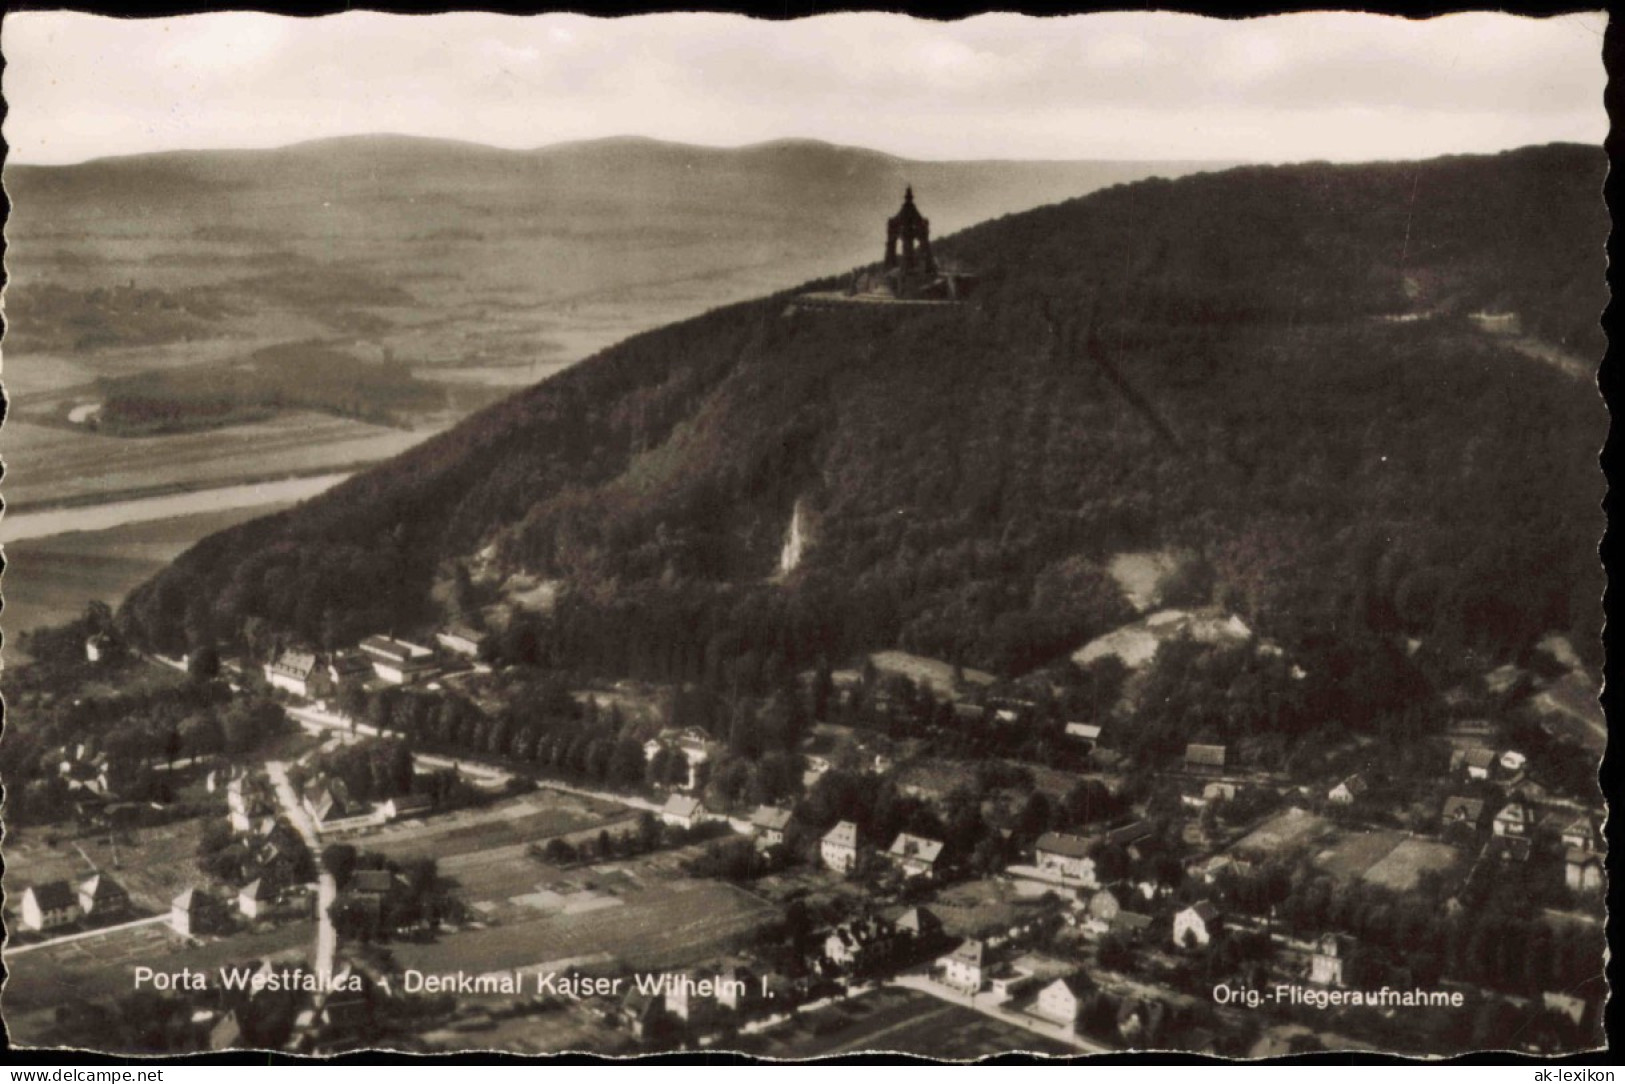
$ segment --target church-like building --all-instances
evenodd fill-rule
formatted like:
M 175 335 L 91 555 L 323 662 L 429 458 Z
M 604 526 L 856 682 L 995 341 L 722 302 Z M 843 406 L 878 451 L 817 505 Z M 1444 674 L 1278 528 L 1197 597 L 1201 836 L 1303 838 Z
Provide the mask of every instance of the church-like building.
M 880 267 L 855 271 L 845 291 L 803 294 L 792 307 L 830 307 L 846 304 L 883 304 L 892 303 L 953 304 L 964 300 L 976 283 L 976 276 L 966 271 L 941 265 L 932 252 L 929 220 L 919 211 L 911 185 L 905 189 L 902 207 L 887 222 L 884 258 Z

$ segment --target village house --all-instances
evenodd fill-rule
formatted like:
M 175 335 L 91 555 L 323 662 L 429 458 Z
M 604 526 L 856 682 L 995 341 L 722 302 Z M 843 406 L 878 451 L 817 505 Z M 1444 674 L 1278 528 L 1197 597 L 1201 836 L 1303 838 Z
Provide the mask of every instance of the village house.
M 383 681 L 397 685 L 410 685 L 426 680 L 438 670 L 433 649 L 382 635 L 374 635 L 362 640 L 359 647 L 371 662 L 375 675 Z
M 269 916 L 275 908 L 280 896 L 279 891 L 269 878 L 257 878 L 251 881 L 240 890 L 237 900 L 239 912 L 246 918 L 253 920 Z
M 1109 928 L 1111 933 L 1134 943 L 1142 941 L 1149 932 L 1153 924 L 1152 916 L 1121 908 L 1109 921 Z
M 868 914 L 853 918 L 832 929 L 824 940 L 823 955 L 832 963 L 845 968 L 855 967 L 865 956 L 887 947 L 895 936 L 895 927 L 880 915 Z
M 1108 832 L 1105 837 L 1106 845 L 1124 848 L 1130 858 L 1137 861 L 1141 856 L 1140 844 L 1151 837 L 1154 833 L 1153 827 L 1145 821 L 1138 821 Z
M 700 785 L 703 765 L 709 762 L 715 744 L 706 732 L 696 727 L 690 727 L 680 730 L 668 729 L 644 743 L 645 759 L 651 761 L 664 749 L 682 756 L 687 766 L 687 778 L 682 785 L 683 789 L 693 790 Z
M 1542 993 L 1541 1002 L 1544 1010 L 1563 1016 L 1576 1028 L 1582 1027 L 1586 1019 L 1589 1005 L 1586 999 L 1566 992 L 1547 991 Z
M 1040 836 L 1035 845 L 1035 865 L 1039 871 L 1060 877 L 1064 881 L 1070 879 L 1084 886 L 1092 886 L 1096 883 L 1095 862 L 1088 854 L 1089 842 L 1081 837 L 1061 833 L 1049 832 Z
M 1568 824 L 1563 830 L 1561 836 L 1562 845 L 1568 850 L 1592 851 L 1596 848 L 1597 832 L 1595 824 L 1589 816 L 1582 816 Z
M 1204 786 L 1202 792 L 1202 798 L 1207 802 L 1219 800 L 1229 801 L 1235 798 L 1237 791 L 1237 784 L 1227 781 L 1210 781 Z
M 924 908 L 914 907 L 900 915 L 894 923 L 895 929 L 899 935 L 910 939 L 917 946 L 929 945 L 938 939 L 943 933 L 943 927 L 940 919 L 932 912 Z
M 760 805 L 753 813 L 750 820 L 751 830 L 757 841 L 759 847 L 766 848 L 783 844 L 786 830 L 792 817 L 792 810 Z
M 1495 816 L 1492 823 L 1493 834 L 1497 836 L 1524 837 L 1529 836 L 1529 830 L 1533 823 L 1533 813 L 1521 802 L 1515 801 L 1507 803 Z
M 659 815 L 662 822 L 686 829 L 690 829 L 702 823 L 716 819 L 705 807 L 701 798 L 678 794 L 670 794 Z
M 1523 771 L 1527 763 L 1527 758 L 1523 753 L 1513 750 L 1506 750 L 1500 756 L 1498 762 L 1503 771 L 1510 775 Z
M 1319 985 L 1340 987 L 1344 985 L 1344 966 L 1353 942 L 1349 937 L 1335 933 L 1326 933 L 1319 938 L 1311 955 L 1308 977 L 1310 983 Z
M 976 993 L 983 987 L 985 947 L 982 941 L 974 939 L 966 939 L 952 952 L 940 958 L 937 962 L 941 972 L 943 984 L 970 993 Z
M 857 829 L 855 823 L 848 821 L 841 821 L 822 837 L 820 844 L 820 857 L 824 867 L 842 873 L 850 872 L 856 864 L 857 852 Z
M 1362 775 L 1356 774 L 1348 777 L 1339 783 L 1328 792 L 1328 801 L 1333 804 L 1340 805 L 1351 805 L 1368 790 L 1368 785 Z
M 233 778 L 227 785 L 228 820 L 233 830 L 239 832 L 250 832 L 267 818 L 274 818 L 278 807 L 271 785 L 267 779 L 261 776 Z
M 351 684 L 363 684 L 374 676 L 374 669 L 371 660 L 362 652 L 354 650 L 345 650 L 333 654 L 329 659 L 327 666 L 328 678 L 335 690 Z
M 1069 737 L 1084 743 L 1087 748 L 1091 748 L 1098 743 L 1102 730 L 1102 725 L 1079 722 L 1068 722 L 1065 726 L 1065 734 Z
M 125 889 L 105 873 L 98 872 L 81 883 L 78 890 L 79 907 L 83 915 L 102 921 L 112 921 L 129 914 L 131 902 Z
M 1070 1029 L 1076 1026 L 1091 988 L 1089 982 L 1079 974 L 1056 979 L 1040 991 L 1031 1010 L 1036 1015 Z
M 330 676 L 322 659 L 314 653 L 289 650 L 283 652 L 263 667 L 265 678 L 274 687 L 306 699 L 323 699 L 332 692 Z
M 218 932 L 224 925 L 223 909 L 218 900 L 200 888 L 190 887 L 179 894 L 172 900 L 169 923 L 174 932 L 183 936 L 194 936 L 205 933 Z
M 1600 890 L 1604 883 L 1604 864 L 1602 856 L 1587 848 L 1568 848 L 1565 852 L 1565 884 L 1571 891 L 1589 891 Z
M 1143 1045 L 1155 1042 L 1162 1033 L 1167 1014 L 1166 1008 L 1162 1002 L 1138 997 L 1127 997 L 1119 1005 L 1116 1023 L 1119 1036 L 1130 1045 Z
M 1472 780 L 1488 780 L 1497 758 L 1494 751 L 1488 748 L 1478 747 L 1466 751 L 1461 758 L 1467 777 Z
M 33 931 L 47 931 L 71 924 L 81 918 L 80 898 L 68 881 L 57 880 L 29 887 L 23 891 L 21 906 L 21 925 L 23 929 Z
M 317 778 L 304 793 L 302 803 L 306 811 L 318 826 L 334 821 L 342 820 L 361 812 L 350 803 L 347 787 L 342 780 Z
M 1025 993 L 1036 984 L 1035 971 L 1016 962 L 1002 962 L 994 965 L 984 971 L 984 979 L 991 997 L 997 1002 L 1006 1002 Z
M 887 851 L 887 858 L 907 877 L 929 877 L 933 875 L 944 846 L 942 842 L 901 832 Z
M 1483 855 L 1483 859 L 1494 859 L 1504 862 L 1523 863 L 1528 861 L 1532 852 L 1532 841 L 1525 836 L 1511 835 L 1493 835 L 1488 839 Z
M 1185 763 L 1187 770 L 1202 771 L 1212 771 L 1221 770 L 1225 767 L 1227 756 L 1227 746 L 1214 744 L 1189 743 L 1186 750 Z
M 1172 939 L 1175 947 L 1205 946 L 1222 927 L 1222 919 L 1216 907 L 1209 901 L 1204 900 L 1176 913 L 1173 920 Z
M 1480 828 L 1483 816 L 1484 802 L 1480 799 L 1458 796 L 1452 796 L 1446 800 L 1441 811 L 1441 822 L 1447 826 L 1453 825 L 1476 832 Z
M 444 649 L 452 653 L 472 659 L 477 658 L 482 650 L 485 640 L 485 635 L 463 624 L 456 624 L 436 633 L 436 642 Z

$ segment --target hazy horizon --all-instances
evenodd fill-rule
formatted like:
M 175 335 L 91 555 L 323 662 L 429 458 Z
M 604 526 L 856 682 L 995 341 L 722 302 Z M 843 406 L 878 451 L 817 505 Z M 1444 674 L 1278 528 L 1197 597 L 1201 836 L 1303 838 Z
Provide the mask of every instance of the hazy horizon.
M 409 17 L 359 11 L 305 20 L 240 11 L 156 19 L 115 19 L 69 12 L 22 12 L 4 21 L 6 132 L 14 164 L 56 165 L 166 151 L 271 149 L 351 135 L 401 135 L 525 151 L 601 139 L 636 138 L 721 149 L 786 140 L 812 140 L 920 161 L 1376 161 L 1498 151 L 1547 142 L 1601 143 L 1608 126 L 1602 104 L 1601 13 L 1534 18 L 1470 12 L 1417 21 L 1359 13 L 1308 13 L 1232 21 L 1152 11 L 1041 18 L 994 14 L 942 24 L 882 13 L 846 13 L 775 22 L 705 12 L 610 18 L 563 14 L 516 17 L 473 12 Z

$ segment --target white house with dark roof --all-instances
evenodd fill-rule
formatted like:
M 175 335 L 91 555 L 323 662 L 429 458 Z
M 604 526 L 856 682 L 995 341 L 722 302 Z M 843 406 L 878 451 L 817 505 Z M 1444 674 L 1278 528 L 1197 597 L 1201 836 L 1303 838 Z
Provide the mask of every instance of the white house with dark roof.
M 375 675 L 380 679 L 391 684 L 402 685 L 414 684 L 426 680 L 438 670 L 433 649 L 387 636 L 375 635 L 362 640 L 359 649 L 371 662 Z
M 1565 884 L 1571 891 L 1587 891 L 1600 890 L 1604 883 L 1604 865 L 1602 856 L 1590 849 L 1568 848 L 1565 852 Z
M 250 919 L 256 919 L 268 915 L 274 908 L 281 894 L 270 878 L 257 878 L 243 887 L 238 894 L 238 909 L 243 916 Z
M 858 842 L 856 825 L 849 821 L 841 821 L 822 837 L 820 844 L 820 856 L 822 863 L 826 868 L 844 873 L 850 872 L 856 863 Z
M 1070 1029 L 1075 1027 L 1082 1012 L 1085 1000 L 1091 989 L 1090 983 L 1080 974 L 1056 979 L 1040 991 L 1030 1011 L 1036 1015 Z
M 86 917 L 94 917 L 97 921 L 109 921 L 128 915 L 132 904 L 126 890 L 112 878 L 104 873 L 98 872 L 85 879 L 78 887 L 79 908 Z
M 1459 796 L 1452 796 L 1446 800 L 1441 810 L 1441 821 L 1447 825 L 1458 825 L 1477 830 L 1482 822 L 1484 803 L 1482 799 Z
M 944 846 L 942 842 L 901 832 L 887 851 L 887 858 L 908 877 L 929 877 L 934 873 Z
M 1495 752 L 1491 749 L 1483 747 L 1468 749 L 1462 756 L 1462 761 L 1467 777 L 1474 780 L 1484 780 L 1489 778 L 1497 759 Z
M 659 815 L 664 823 L 684 828 L 691 828 L 701 823 L 715 819 L 705 807 L 701 799 L 693 796 L 677 794 L 670 794 Z
M 1042 872 L 1052 874 L 1066 880 L 1074 880 L 1085 886 L 1092 886 L 1096 883 L 1095 862 L 1088 854 L 1089 842 L 1081 837 L 1050 831 L 1040 836 L 1035 845 L 1035 866 Z
M 436 641 L 444 650 L 469 658 L 477 658 L 485 642 L 485 635 L 464 624 L 454 624 L 436 633 Z
M 1588 816 L 1581 816 L 1568 824 L 1561 833 L 1562 844 L 1566 849 L 1588 851 L 1596 849 L 1597 833 L 1594 821 Z
M 332 692 L 332 682 L 324 661 L 316 653 L 290 650 L 283 652 L 274 660 L 263 667 L 264 675 L 269 684 L 305 699 L 322 699 Z
M 941 970 L 942 982 L 946 985 L 971 993 L 979 991 L 983 984 L 986 951 L 982 941 L 975 939 L 966 939 L 952 952 L 938 959 L 937 963 Z
M 216 899 L 200 888 L 190 887 L 173 898 L 171 905 L 169 924 L 176 933 L 186 937 L 217 930 L 223 919 L 223 909 Z
M 753 813 L 750 820 L 751 831 L 761 847 L 770 847 L 782 844 L 792 816 L 791 810 L 767 806 L 759 806 Z
M 1198 946 L 1206 946 L 1221 926 L 1220 912 L 1212 902 L 1204 900 L 1182 910 L 1174 916 L 1172 931 L 1173 945 L 1183 947 L 1192 942 Z
M 81 917 L 82 912 L 78 895 L 73 886 L 63 879 L 28 887 L 23 893 L 20 908 L 22 929 L 34 931 L 47 931 L 71 924 Z
M 1357 773 L 1344 779 L 1329 791 L 1327 797 L 1330 803 L 1340 805 L 1351 805 L 1368 791 L 1369 787 L 1364 777 Z
M 1497 836 L 1526 837 L 1533 823 L 1533 815 L 1527 806 L 1517 800 L 1506 804 L 1495 816 L 1492 823 L 1492 832 Z

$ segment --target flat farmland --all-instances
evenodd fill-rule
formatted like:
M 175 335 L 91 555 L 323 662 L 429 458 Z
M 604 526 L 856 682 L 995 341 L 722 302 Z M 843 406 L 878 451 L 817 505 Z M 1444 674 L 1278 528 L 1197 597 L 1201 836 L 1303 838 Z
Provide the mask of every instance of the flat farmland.
M 795 1060 L 872 1052 L 892 1052 L 953 1061 L 969 1061 L 1016 1052 L 1058 1056 L 1074 1056 L 1077 1051 L 1033 1032 L 915 991 L 888 988 L 796 1018 L 792 1023 L 738 1044 L 751 1053 L 773 1059 Z
M 1432 871 L 1444 872 L 1455 868 L 1463 859 L 1461 852 L 1449 845 L 1425 839 L 1405 839 L 1361 874 L 1364 881 L 1398 892 L 1407 892 L 1415 888 L 1424 873 Z
M 1289 808 L 1269 818 L 1229 849 L 1233 852 L 1258 852 L 1270 854 L 1307 846 L 1322 838 L 1332 830 L 1324 818 L 1303 809 Z
M 635 815 L 625 806 L 558 791 L 542 790 L 484 807 L 460 811 L 419 821 L 408 821 L 353 840 L 358 847 L 394 858 L 435 857 L 445 870 L 447 858 L 479 852 L 500 851 L 505 861 L 514 854 L 523 855 L 524 845 L 562 835 L 619 823 Z
M 211 941 L 191 947 L 162 922 L 6 958 L 9 974 L 4 991 L 5 1016 L 13 1038 L 27 1041 L 28 1035 L 18 1030 L 20 1017 L 35 1011 L 52 1009 L 75 999 L 96 1000 L 118 998 L 133 992 L 135 967 L 146 966 L 165 971 L 200 970 L 209 974 L 212 983 L 216 968 L 271 957 L 290 959 L 308 954 L 314 945 L 314 926 L 308 922 L 296 922 L 266 930 Z
M 1342 881 L 1360 879 L 1373 867 L 1391 853 L 1406 838 L 1402 832 L 1384 830 L 1351 833 L 1340 837 L 1336 842 L 1317 853 L 1313 860 L 1316 867 Z
M 562 893 L 543 886 L 530 894 L 532 899 L 502 910 L 508 920 L 497 925 L 445 935 L 433 944 L 398 942 L 392 948 L 398 966 L 430 972 L 466 972 L 476 974 L 530 967 L 583 957 L 612 958 L 634 969 L 677 968 L 713 956 L 776 915 L 776 910 L 737 887 L 725 883 L 685 879 L 647 880 L 619 888 L 620 895 L 585 888 L 584 908 L 570 909 L 570 898 L 581 893 Z

